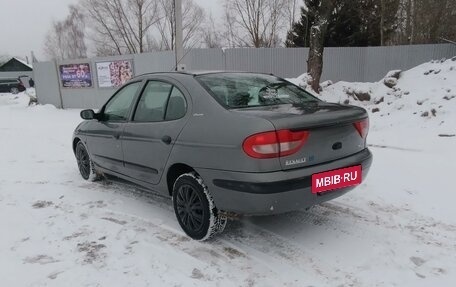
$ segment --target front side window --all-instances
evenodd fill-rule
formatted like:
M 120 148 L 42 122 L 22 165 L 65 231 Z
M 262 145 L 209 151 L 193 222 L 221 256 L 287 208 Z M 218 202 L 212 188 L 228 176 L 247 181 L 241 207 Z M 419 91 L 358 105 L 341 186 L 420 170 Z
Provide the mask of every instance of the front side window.
M 106 105 L 104 109 L 103 116 L 103 120 L 119 121 L 123 121 L 127 119 L 130 108 L 132 104 L 137 91 L 141 84 L 141 82 L 135 82 L 124 87 L 119 91 L 116 94 Z
M 297 86 L 282 79 L 270 75 L 243 73 L 216 73 L 214 74 L 204 74 L 196 77 L 199 82 L 215 97 L 218 102 L 229 109 L 236 108 L 242 108 L 258 106 L 264 106 L 286 104 L 294 104 L 298 105 L 319 100 Z
M 146 86 L 144 90 L 138 103 L 134 117 L 134 121 L 147 122 L 154 122 L 163 121 L 165 117 L 167 102 L 172 89 L 172 85 L 168 83 L 157 81 L 149 81 Z
M 171 84 L 159 81 L 149 81 L 138 103 L 134 117 L 134 121 L 143 122 L 154 122 L 174 120 L 181 118 L 186 114 L 187 106 L 184 96 L 180 90 Z

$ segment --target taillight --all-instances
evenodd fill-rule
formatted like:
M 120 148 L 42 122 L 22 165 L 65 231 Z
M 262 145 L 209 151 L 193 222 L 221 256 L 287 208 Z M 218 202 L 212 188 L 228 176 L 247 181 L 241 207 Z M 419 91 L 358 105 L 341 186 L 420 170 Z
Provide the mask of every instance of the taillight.
M 361 137 L 364 139 L 366 138 L 369 130 L 369 119 L 367 118 L 363 120 L 358 122 L 354 123 L 354 125 Z
M 309 136 L 309 132 L 305 131 L 299 131 L 295 132 L 288 130 L 281 130 L 277 131 L 273 131 L 255 134 L 246 138 L 243 144 L 243 149 L 246 154 L 254 158 L 259 158 L 263 159 L 268 158 L 273 158 L 281 156 L 287 156 L 295 153 L 303 146 Z

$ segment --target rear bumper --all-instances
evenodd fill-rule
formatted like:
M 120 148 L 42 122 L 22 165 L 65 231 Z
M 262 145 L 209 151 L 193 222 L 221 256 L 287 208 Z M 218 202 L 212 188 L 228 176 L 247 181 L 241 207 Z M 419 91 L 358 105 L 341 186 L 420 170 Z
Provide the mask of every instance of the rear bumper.
M 351 156 L 326 163 L 309 167 L 286 171 L 282 171 L 266 173 L 252 173 L 225 171 L 205 169 L 196 169 L 204 180 L 212 195 L 218 209 L 229 212 L 248 215 L 262 215 L 282 213 L 309 207 L 335 198 L 340 196 L 356 187 L 350 187 L 339 189 L 321 194 L 312 194 L 311 189 L 311 178 L 312 174 L 345 167 L 357 165 L 362 165 L 362 176 L 363 182 L 366 177 L 372 162 L 373 156 L 367 148 L 362 151 Z

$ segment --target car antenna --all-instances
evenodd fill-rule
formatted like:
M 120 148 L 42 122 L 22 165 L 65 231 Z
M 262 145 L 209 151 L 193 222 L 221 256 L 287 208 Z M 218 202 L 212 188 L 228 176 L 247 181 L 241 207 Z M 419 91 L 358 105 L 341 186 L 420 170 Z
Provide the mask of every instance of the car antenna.
M 182 57 L 182 58 L 179 59 L 176 64 L 171 70 L 170 72 L 175 71 L 176 71 L 177 68 L 180 63 L 193 48 L 196 44 L 198 42 L 195 42 L 184 54 Z

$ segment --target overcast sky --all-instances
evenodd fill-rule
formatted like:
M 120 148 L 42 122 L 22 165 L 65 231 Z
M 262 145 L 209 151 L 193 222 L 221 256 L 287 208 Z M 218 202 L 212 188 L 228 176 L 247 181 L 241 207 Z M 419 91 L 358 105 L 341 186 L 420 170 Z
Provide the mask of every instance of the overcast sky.
M 79 2 L 77 0 L 0 0 L 0 55 L 18 56 L 24 58 L 29 55 L 33 50 L 38 60 L 43 60 L 45 57 L 43 50 L 45 36 L 53 21 L 65 18 L 68 12 L 68 5 Z M 222 15 L 222 0 L 193 0 L 208 11 L 211 11 L 215 16 Z

